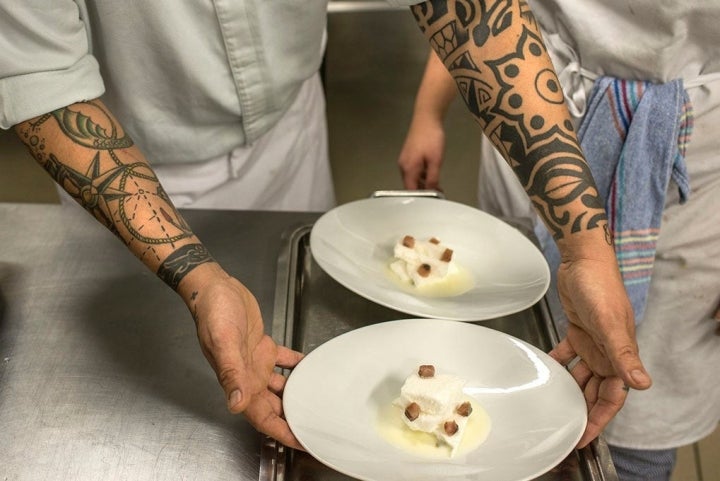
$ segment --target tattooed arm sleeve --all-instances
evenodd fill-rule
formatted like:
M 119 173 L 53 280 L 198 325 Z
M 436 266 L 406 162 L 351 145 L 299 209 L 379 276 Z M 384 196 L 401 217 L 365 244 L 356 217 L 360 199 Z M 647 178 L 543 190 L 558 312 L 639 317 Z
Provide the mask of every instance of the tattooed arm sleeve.
M 412 7 L 413 14 L 429 42 L 453 77 L 468 108 L 486 134 L 513 169 L 537 211 L 560 246 L 579 233 L 597 232 L 604 242 L 609 243 L 605 211 L 575 134 L 559 83 L 532 13 L 524 0 L 432 0 Z
M 95 100 L 71 105 L 17 125 L 14 130 L 29 149 L 32 155 L 60 186 L 101 223 L 123 241 L 132 252 L 175 291 L 183 277 L 199 265 L 213 260 L 175 208 L 142 154 L 102 102 Z

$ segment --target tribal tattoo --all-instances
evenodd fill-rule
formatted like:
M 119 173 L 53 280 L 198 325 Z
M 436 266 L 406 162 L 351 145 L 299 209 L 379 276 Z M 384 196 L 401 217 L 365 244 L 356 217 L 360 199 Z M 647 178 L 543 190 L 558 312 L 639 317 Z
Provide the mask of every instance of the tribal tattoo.
M 181 280 L 193 269 L 201 264 L 214 261 L 212 257 L 205 247 L 201 244 L 189 244 L 178 249 L 165 259 L 158 269 L 157 274 L 164 282 L 174 290 L 176 290 Z M 198 293 L 194 292 L 192 296 L 193 301 Z
M 153 266 L 170 257 L 195 237 L 190 228 L 175 208 L 153 172 L 131 139 L 100 102 L 90 101 L 72 105 L 20 124 L 16 128 L 17 133 L 30 150 L 31 154 L 59 185 L 99 221 L 124 242 L 141 260 Z M 195 255 L 193 264 L 164 264 L 161 278 L 175 282 L 196 265 L 199 256 Z M 179 270 L 175 273 L 171 272 L 173 265 Z
M 566 234 L 607 226 L 606 214 L 568 115 L 559 81 L 552 67 L 535 19 L 524 0 L 431 0 L 411 8 L 421 30 L 430 41 L 431 45 L 453 77 L 468 108 L 490 139 L 512 168 L 555 238 L 561 240 Z

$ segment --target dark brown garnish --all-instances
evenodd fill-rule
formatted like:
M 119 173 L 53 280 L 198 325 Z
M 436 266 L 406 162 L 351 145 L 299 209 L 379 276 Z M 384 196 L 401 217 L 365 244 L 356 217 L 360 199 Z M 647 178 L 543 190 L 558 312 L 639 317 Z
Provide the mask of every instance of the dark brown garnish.
M 435 373 L 435 369 L 433 365 L 421 365 L 419 368 L 418 373 L 419 377 L 424 378 L 430 378 L 434 377 Z
M 458 430 L 459 428 L 456 422 L 454 421 L 448 421 L 444 423 L 444 430 L 447 435 L 451 436 L 455 434 Z
M 422 277 L 428 277 L 430 274 L 431 270 L 431 266 L 428 264 L 421 264 L 418 268 L 417 270 L 418 274 Z
M 470 403 L 471 402 L 465 402 L 457 406 L 456 411 L 460 416 L 467 417 L 472 413 L 472 407 Z
M 420 413 L 420 406 L 416 403 L 413 402 L 407 406 L 404 413 L 408 420 L 413 421 L 417 419 Z
M 413 236 L 407 235 L 403 238 L 402 243 L 402 245 L 409 248 L 413 248 L 415 244 L 415 240 Z
M 453 250 L 448 248 L 446 248 L 442 255 L 440 260 L 444 262 L 450 262 L 452 258 L 453 254 Z

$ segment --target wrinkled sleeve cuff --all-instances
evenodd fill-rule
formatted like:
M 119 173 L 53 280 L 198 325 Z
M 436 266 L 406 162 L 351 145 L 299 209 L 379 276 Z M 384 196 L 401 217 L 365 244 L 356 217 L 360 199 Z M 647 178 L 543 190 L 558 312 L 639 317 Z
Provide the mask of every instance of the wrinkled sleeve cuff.
M 76 63 L 65 69 L 35 72 L 8 77 L 0 79 L 0 128 L 8 129 L 19 123 L 74 103 L 100 97 L 105 90 L 97 61 L 92 55 L 84 55 Z

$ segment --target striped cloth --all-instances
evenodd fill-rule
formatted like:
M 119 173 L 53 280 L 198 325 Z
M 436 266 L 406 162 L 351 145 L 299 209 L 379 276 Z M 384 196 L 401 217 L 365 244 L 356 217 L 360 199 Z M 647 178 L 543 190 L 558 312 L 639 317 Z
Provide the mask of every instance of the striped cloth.
M 596 80 L 588 102 L 588 108 L 579 128 L 578 136 L 601 195 L 605 201 L 609 224 L 614 236 L 616 254 L 627 292 L 632 303 L 637 324 L 641 321 L 644 314 L 667 190 L 671 179 L 677 184 L 681 204 L 688 199 L 690 188 L 684 158 L 685 150 L 692 132 L 692 107 L 681 80 L 660 84 L 601 77 Z M 543 242 L 545 253 L 553 273 L 557 270 L 560 257 L 554 242 Z M 538 227 L 546 232 L 538 232 L 541 241 L 549 235 L 543 225 Z

